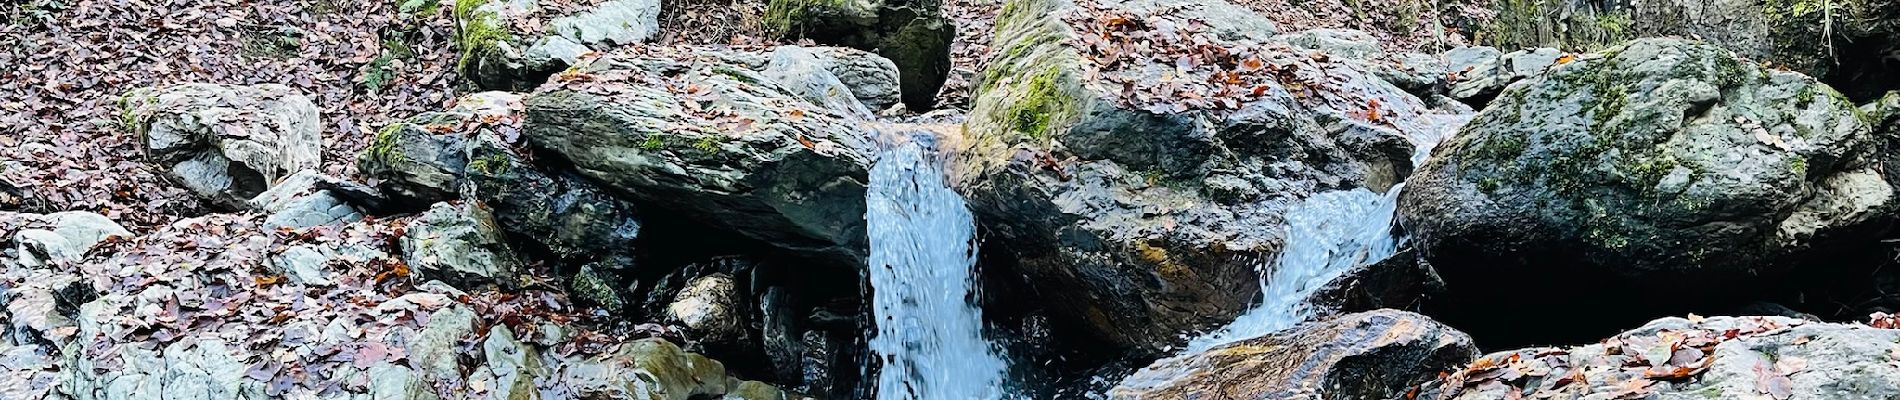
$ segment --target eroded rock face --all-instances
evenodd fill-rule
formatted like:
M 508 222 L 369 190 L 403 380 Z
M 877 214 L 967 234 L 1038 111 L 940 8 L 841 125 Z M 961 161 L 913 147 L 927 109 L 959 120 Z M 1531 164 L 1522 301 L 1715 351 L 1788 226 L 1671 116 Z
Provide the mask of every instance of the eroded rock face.
M 674 54 L 621 53 L 606 55 L 577 67 L 576 79 L 558 80 L 528 98 L 524 137 L 530 145 L 566 159 L 580 175 L 601 185 L 614 195 L 650 203 L 700 221 L 798 253 L 858 263 L 865 249 L 864 198 L 866 128 L 788 94 L 775 83 L 711 50 L 655 48 L 650 51 Z
M 1493 353 L 1424 386 L 1415 398 L 1468 400 L 1530 398 L 1569 399 L 1627 398 L 1700 399 L 1882 399 L 1900 396 L 1900 367 L 1893 352 L 1895 341 L 1900 340 L 1900 330 L 1875 328 L 1858 324 L 1821 323 L 1782 317 L 1696 317 L 1659 319 L 1596 344 L 1566 348 L 1530 348 Z
M 1455 49 L 1447 53 L 1447 60 L 1455 59 L 1458 66 L 1450 70 L 1456 76 L 1450 83 L 1448 96 L 1468 103 L 1476 107 L 1482 107 L 1510 84 L 1543 72 L 1555 64 L 1558 59 L 1568 54 L 1553 48 L 1541 48 L 1515 51 L 1508 53 L 1498 54 L 1496 49 L 1485 47 Z
M 1468 336 L 1421 315 L 1388 309 L 1351 314 L 1302 324 L 1281 332 L 1217 347 L 1202 353 L 1166 358 L 1135 373 L 1107 393 L 1113 399 L 1177 399 L 1200 398 L 1298 399 L 1377 399 L 1403 396 L 1408 389 L 1436 377 L 1440 371 L 1467 363 L 1479 354 Z
M 244 209 L 247 200 L 261 193 L 281 179 L 299 171 L 317 168 L 322 147 L 318 109 L 308 98 L 290 87 L 273 84 L 246 86 L 206 84 L 183 84 L 172 86 L 135 89 L 124 95 L 127 111 L 146 149 L 148 160 L 160 166 L 195 194 L 213 204 L 231 210 Z
M 597 2 L 567 15 L 556 14 L 562 11 L 547 9 L 530 0 L 472 0 L 474 6 L 464 15 L 456 15 L 463 58 L 459 68 L 484 89 L 524 91 L 538 86 L 550 75 L 572 65 L 588 52 L 601 51 L 648 41 L 658 34 L 661 0 L 613 0 Z M 539 26 L 527 27 L 517 24 L 534 24 Z
M 1270 263 L 1283 243 L 1283 214 L 1290 204 L 1319 191 L 1364 187 L 1383 191 L 1411 170 L 1412 136 L 1438 133 L 1434 114 L 1417 98 L 1365 69 L 1372 59 L 1317 61 L 1309 50 L 1283 41 L 1359 45 L 1348 33 L 1276 36 L 1271 23 L 1232 4 L 1212 0 L 1181 4 L 1147 1 L 1074 3 L 1058 0 L 1012 1 L 1000 17 L 994 49 L 1006 49 L 987 68 L 966 127 L 965 151 L 954 174 L 982 224 L 995 234 L 994 240 L 1020 258 L 1028 284 L 1038 287 L 1057 322 L 1124 347 L 1155 351 L 1189 332 L 1225 323 L 1247 306 L 1258 292 L 1257 266 Z M 1164 80 L 1159 71 L 1174 68 L 1175 54 L 1159 59 L 1131 56 L 1105 68 L 1107 56 L 1078 38 L 1113 23 L 1094 19 L 1116 13 L 1179 23 L 1171 18 L 1197 18 L 1208 24 L 1189 37 L 1259 55 L 1263 68 L 1290 71 L 1288 76 L 1244 75 L 1235 79 L 1260 79 L 1260 91 L 1234 96 L 1236 103 L 1184 105 L 1187 94 L 1153 93 L 1146 85 Z M 1375 102 L 1381 110 L 1376 123 L 1358 106 Z M 1145 28 L 1137 25 L 1115 35 L 1135 35 Z M 1086 15 L 1077 12 L 1086 6 L 1100 9 Z M 1299 95 L 1281 89 L 1297 84 Z
M 1639 289 L 1623 297 L 1660 310 L 1689 303 L 1742 300 L 1732 285 L 1758 283 L 1800 267 L 1825 268 L 1828 262 L 1804 258 L 1830 250 L 1869 245 L 1894 207 L 1894 190 L 1884 176 L 1879 156 L 1885 145 L 1837 92 L 1803 75 L 1763 68 L 1712 45 L 1673 39 L 1645 39 L 1584 56 L 1512 86 L 1445 144 L 1410 178 L 1400 200 L 1400 218 L 1427 261 L 1441 272 L 1456 297 L 1487 305 L 1485 289 L 1499 285 L 1535 292 L 1585 287 Z M 1531 296 L 1506 306 L 1540 310 L 1567 296 Z M 1592 301 L 1592 314 L 1624 309 Z

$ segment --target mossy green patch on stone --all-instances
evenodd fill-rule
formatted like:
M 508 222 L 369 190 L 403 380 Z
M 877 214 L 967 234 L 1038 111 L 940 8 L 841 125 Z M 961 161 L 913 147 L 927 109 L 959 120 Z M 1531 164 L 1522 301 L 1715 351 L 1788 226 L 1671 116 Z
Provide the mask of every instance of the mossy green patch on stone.
M 456 40 L 459 50 L 458 70 L 467 73 L 474 59 L 495 55 L 501 43 L 513 39 L 513 34 L 508 31 L 495 13 L 478 9 L 489 0 L 457 0 L 452 9 L 452 14 L 460 27 Z
M 625 303 L 619 291 L 606 271 L 600 271 L 591 266 L 585 266 L 574 277 L 570 284 L 570 290 L 576 298 L 600 307 L 612 313 L 619 313 L 625 309 Z
M 488 175 L 498 175 L 505 174 L 513 164 L 506 155 L 500 154 L 491 154 L 491 155 L 470 160 L 467 168 Z
M 1026 84 L 1023 93 L 1016 103 L 1006 111 L 1006 119 L 1016 131 L 1039 140 L 1051 137 L 1054 126 L 1074 105 L 1061 88 L 1062 72 L 1056 67 L 1051 67 L 1030 78 Z
M 408 124 L 401 122 L 396 122 L 388 125 L 379 131 L 370 144 L 365 150 L 364 155 L 371 160 L 381 164 L 387 164 L 403 160 L 403 156 L 396 148 L 399 142 L 398 135 Z

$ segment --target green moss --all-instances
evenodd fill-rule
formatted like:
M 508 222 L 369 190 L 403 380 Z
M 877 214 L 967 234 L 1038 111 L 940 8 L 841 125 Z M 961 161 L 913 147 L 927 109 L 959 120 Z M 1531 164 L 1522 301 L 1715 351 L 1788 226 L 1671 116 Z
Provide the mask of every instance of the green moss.
M 243 55 L 251 57 L 283 59 L 293 58 L 299 54 L 302 47 L 301 32 L 293 28 L 272 28 L 268 29 L 247 29 L 239 38 L 240 51 Z
M 383 164 L 388 164 L 401 161 L 405 158 L 397 148 L 399 141 L 398 136 L 407 124 L 402 122 L 396 122 L 388 125 L 381 129 L 367 148 L 364 154 L 372 161 Z
M 618 289 L 606 272 L 597 271 L 593 266 L 587 266 L 575 275 L 570 285 L 570 289 L 574 297 L 602 308 L 612 313 L 618 313 L 624 310 L 625 304 Z
M 439 0 L 400 0 L 398 8 L 399 13 L 424 17 L 428 17 L 433 16 L 439 12 L 440 5 Z
M 772 32 L 782 35 L 794 35 L 804 28 L 809 19 L 822 13 L 833 12 L 840 12 L 850 0 L 770 0 L 767 5 L 762 21 L 765 27 Z
M 392 66 L 393 58 L 388 54 L 384 54 L 375 59 L 371 62 L 363 67 L 363 79 L 364 85 L 368 92 L 373 93 L 381 92 L 380 91 L 388 81 L 392 79 L 395 71 Z
M 497 52 L 501 42 L 512 40 L 513 36 L 502 24 L 499 17 L 493 13 L 477 10 L 488 0 L 456 0 L 452 13 L 461 29 L 456 36 L 460 54 L 458 62 L 458 70 L 468 73 L 472 60 L 490 56 Z
M 150 106 L 158 101 L 153 89 L 149 88 L 141 88 L 128 91 L 120 97 L 120 104 L 119 123 L 123 129 L 142 134 L 146 128 L 141 122 L 139 113 L 141 108 Z
M 1502 186 L 1502 179 L 1495 177 L 1485 177 L 1478 182 L 1478 187 L 1481 192 L 1488 194 L 1493 193 Z
M 1061 71 L 1053 66 L 1029 79 L 1025 86 L 1023 94 L 1012 107 L 1006 110 L 1005 119 L 1016 131 L 1036 139 L 1045 139 L 1052 136 L 1052 130 L 1057 121 L 1069 112 L 1073 105 L 1073 100 L 1063 93 L 1060 85 Z
M 719 151 L 717 136 L 709 134 L 696 141 L 693 146 L 694 148 L 708 153 Z
M 504 174 L 511 168 L 513 164 L 506 155 L 497 153 L 487 156 L 474 159 L 468 164 L 468 168 L 492 176 Z
M 642 150 L 649 150 L 647 151 L 657 150 L 663 148 L 665 144 L 664 140 L 661 134 L 654 132 L 645 133 L 645 136 L 638 146 Z
M 746 72 L 730 66 L 724 65 L 713 66 L 712 71 L 715 73 L 726 76 L 736 81 L 747 84 L 753 85 L 757 85 L 761 82 Z
M 1809 166 L 1806 158 L 1798 154 L 1789 154 L 1789 170 L 1793 173 L 1805 177 Z

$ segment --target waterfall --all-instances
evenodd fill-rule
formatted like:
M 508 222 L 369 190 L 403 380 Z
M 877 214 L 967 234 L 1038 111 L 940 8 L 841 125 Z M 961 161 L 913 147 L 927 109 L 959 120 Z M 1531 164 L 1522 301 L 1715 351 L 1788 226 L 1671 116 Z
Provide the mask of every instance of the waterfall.
M 947 186 L 942 160 L 933 149 L 935 136 L 921 135 L 880 142 L 867 191 L 867 216 L 870 251 L 868 268 L 872 290 L 876 331 L 868 346 L 881 365 L 876 378 L 877 398 L 933 400 L 996 399 L 1004 397 L 1005 362 L 982 335 L 981 313 L 975 301 L 975 271 L 974 220 L 962 197 Z
M 1261 287 L 1263 297 L 1261 303 L 1222 328 L 1190 341 L 1187 351 L 1193 353 L 1287 328 L 1308 318 L 1310 311 L 1304 301 L 1314 292 L 1354 266 L 1383 259 L 1394 253 L 1399 241 L 1390 230 L 1395 213 L 1400 184 L 1382 195 L 1362 188 L 1316 194 L 1295 205 L 1286 215 L 1287 241 L 1272 270 L 1263 272 Z
M 1199 353 L 1220 345 L 1240 341 L 1285 329 L 1308 319 L 1312 311 L 1304 301 L 1316 291 L 1354 266 L 1380 261 L 1392 255 L 1403 240 L 1391 230 L 1396 213 L 1397 199 L 1404 185 L 1399 183 L 1382 195 L 1363 188 L 1325 192 L 1314 195 L 1291 207 L 1286 215 L 1286 243 L 1271 268 L 1261 270 L 1262 302 L 1223 327 L 1190 341 L 1185 354 Z M 1418 124 L 1407 131 L 1416 149 L 1410 158 L 1415 166 L 1422 163 L 1440 140 L 1468 120 L 1470 115 L 1429 114 L 1419 115 Z

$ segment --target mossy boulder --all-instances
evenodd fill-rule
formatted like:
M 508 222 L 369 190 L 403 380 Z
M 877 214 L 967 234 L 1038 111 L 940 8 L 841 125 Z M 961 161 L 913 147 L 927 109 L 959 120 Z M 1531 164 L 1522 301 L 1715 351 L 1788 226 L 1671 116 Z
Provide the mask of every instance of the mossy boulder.
M 1762 67 L 1713 44 L 1675 39 L 1643 39 L 1585 55 L 1509 87 L 1438 150 L 1408 181 L 1400 200 L 1400 222 L 1411 231 L 1423 257 L 1443 275 L 1455 300 L 1491 305 L 1493 286 L 1538 292 L 1585 288 L 1618 296 L 1535 296 L 1501 305 L 1529 317 L 1563 324 L 1590 318 L 1533 312 L 1564 304 L 1601 306 L 1606 301 L 1626 301 L 1655 311 L 1738 299 L 1739 285 L 1760 284 L 1800 267 L 1801 274 L 1825 274 L 1827 252 L 1872 245 L 1870 229 L 1880 229 L 1894 209 L 1894 192 L 1878 162 L 1887 142 L 1871 133 L 1865 117 L 1839 93 L 1805 75 Z M 1623 317 L 1648 318 L 1656 314 L 1624 313 Z
M 523 91 L 541 84 L 549 75 L 567 68 L 588 52 L 603 51 L 647 41 L 658 35 L 661 0 L 612 0 L 595 2 L 575 10 L 559 10 L 541 7 L 535 0 L 456 0 L 452 12 L 458 27 L 456 41 L 460 56 L 458 70 L 483 89 Z
M 1440 372 L 1471 362 L 1479 353 L 1469 336 L 1422 315 L 1403 311 L 1383 309 L 1351 314 L 1299 325 L 1279 332 L 1157 362 L 1131 375 L 1107 393 L 1110 399 L 1189 399 L 1193 398 L 1278 399 L 1373 399 L 1402 398 L 1409 389 L 1436 377 Z
M 717 50 L 689 48 L 670 49 L 656 48 L 603 55 L 582 64 L 528 97 L 524 138 L 528 145 L 564 160 L 580 175 L 616 196 L 647 204 L 799 254 L 860 263 L 865 250 L 864 185 L 868 166 L 866 129 L 825 108 L 812 105 Z
M 1724 47 L 1752 60 L 1771 62 L 1821 79 L 1856 99 L 1868 99 L 1900 86 L 1900 63 L 1893 62 L 1895 51 L 1900 51 L 1900 0 L 1669 0 L 1650 2 L 1590 2 L 1563 0 L 1500 0 L 1490 3 L 1497 14 L 1490 24 L 1477 31 L 1477 41 L 1506 48 L 1533 47 L 1556 47 L 1571 51 L 1598 50 L 1633 38 L 1671 36 L 1699 38 Z
M 372 180 L 377 188 L 392 200 L 397 207 L 405 209 L 420 209 L 436 202 L 457 198 L 457 193 L 467 161 L 464 149 L 467 136 L 460 133 L 460 125 L 466 122 L 470 114 L 453 112 L 431 112 L 388 125 L 379 131 L 366 149 L 358 155 L 357 166 L 359 172 Z
M 1438 134 L 1422 101 L 1351 62 L 1317 62 L 1309 50 L 1273 40 L 1272 23 L 1237 6 L 1216 0 L 1183 3 L 1154 1 L 1096 2 L 1096 7 L 1131 13 L 1136 18 L 1195 18 L 1209 24 L 1195 39 L 1233 48 L 1262 48 L 1261 57 L 1335 80 L 1298 95 L 1276 88 L 1227 110 L 1155 111 L 1131 104 L 1122 85 L 1089 76 L 1098 65 L 1077 47 L 1090 19 L 1077 17 L 1084 7 L 1065 0 L 1019 0 L 1007 2 L 998 18 L 994 59 L 986 68 L 965 128 L 964 149 L 952 172 L 998 251 L 1011 252 L 1061 330 L 1124 350 L 1152 354 L 1181 341 L 1183 334 L 1227 322 L 1253 302 L 1260 286 L 1256 267 L 1271 262 L 1284 242 L 1284 215 L 1289 206 L 1319 191 L 1359 188 L 1384 190 L 1410 171 L 1414 134 Z M 1173 71 L 1174 58 L 1168 59 L 1113 72 Z M 1362 106 L 1380 103 L 1381 122 L 1367 122 Z M 1164 79 L 1158 73 L 1130 80 Z

